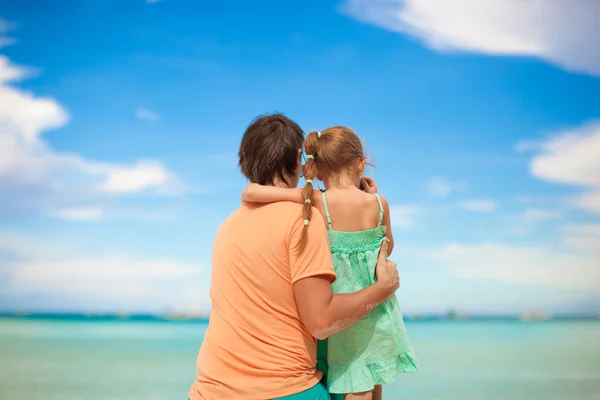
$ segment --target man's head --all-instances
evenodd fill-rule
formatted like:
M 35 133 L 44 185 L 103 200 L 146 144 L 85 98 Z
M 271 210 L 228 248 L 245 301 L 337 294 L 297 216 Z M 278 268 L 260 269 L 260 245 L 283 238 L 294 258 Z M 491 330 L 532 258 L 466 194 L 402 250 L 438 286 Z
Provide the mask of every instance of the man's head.
M 300 156 L 305 134 L 298 125 L 293 121 L 281 114 L 258 116 L 247 128 L 242 139 L 238 154 L 241 171 L 251 182 L 263 185 L 273 185 L 279 182 L 284 183 L 291 187 L 297 187 L 301 167 Z

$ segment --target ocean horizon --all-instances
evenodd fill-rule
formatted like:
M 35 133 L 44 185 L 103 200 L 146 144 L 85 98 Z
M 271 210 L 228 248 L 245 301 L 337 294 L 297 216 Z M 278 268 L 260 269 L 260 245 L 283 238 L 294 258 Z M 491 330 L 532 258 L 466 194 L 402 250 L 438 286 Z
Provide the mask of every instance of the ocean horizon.
M 149 316 L 93 316 L 75 315 L 56 317 L 44 316 L 0 316 L 0 399 L 25 400 L 30 399 L 65 400 L 85 398 L 89 400 L 185 399 L 195 376 L 196 359 L 208 322 L 204 320 L 170 320 Z M 543 399 L 596 400 L 600 396 L 600 321 L 596 319 L 525 322 L 518 320 L 407 320 L 406 325 L 418 358 L 420 373 L 401 375 L 395 383 L 384 388 L 384 399 L 445 400 L 526 400 Z
M 150 321 L 191 322 L 209 322 L 209 314 L 199 314 L 176 312 L 153 313 L 103 312 L 41 312 L 29 311 L 17 312 L 13 311 L 5 312 L 0 311 L 0 318 L 9 319 L 26 319 L 88 321 Z M 446 313 L 403 314 L 403 320 L 408 321 L 444 321 L 448 320 L 457 321 L 512 321 L 535 322 L 571 320 L 600 320 L 600 313 L 571 313 L 549 314 L 534 312 L 527 312 L 516 314 L 508 314 L 458 313 L 450 311 Z

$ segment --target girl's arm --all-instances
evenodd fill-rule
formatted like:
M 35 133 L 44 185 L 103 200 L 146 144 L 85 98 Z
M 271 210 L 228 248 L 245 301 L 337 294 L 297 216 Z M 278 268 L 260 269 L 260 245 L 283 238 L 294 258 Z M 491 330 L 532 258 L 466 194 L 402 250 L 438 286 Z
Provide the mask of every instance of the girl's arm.
M 249 183 L 244 189 L 241 194 L 242 201 L 250 202 L 267 203 L 282 201 L 290 201 L 302 204 L 304 200 L 302 197 L 302 188 L 286 188 L 271 186 L 265 186 L 254 183 Z
M 387 200 L 384 196 L 380 195 L 384 211 L 384 214 L 382 223 L 386 228 L 386 234 L 385 234 L 389 241 L 388 246 L 388 256 L 391 255 L 394 245 L 394 241 L 392 231 L 391 220 L 390 209 L 389 204 Z

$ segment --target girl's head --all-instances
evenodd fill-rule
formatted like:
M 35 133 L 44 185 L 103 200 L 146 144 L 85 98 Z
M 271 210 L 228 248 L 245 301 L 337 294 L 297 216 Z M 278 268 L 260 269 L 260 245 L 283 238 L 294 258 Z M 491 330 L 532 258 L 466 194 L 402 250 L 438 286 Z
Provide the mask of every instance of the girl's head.
M 366 161 L 361 140 L 350 128 L 342 126 L 335 126 L 322 131 L 309 133 L 305 140 L 304 145 L 307 159 L 304 168 L 304 176 L 307 183 L 303 190 L 305 226 L 301 238 L 301 243 L 304 239 L 307 231 L 307 223 L 312 219 L 312 206 L 310 202 L 313 192 L 313 185 L 312 180 L 316 178 L 327 184 L 352 184 L 358 187 L 360 183 L 360 178 L 364 172 Z

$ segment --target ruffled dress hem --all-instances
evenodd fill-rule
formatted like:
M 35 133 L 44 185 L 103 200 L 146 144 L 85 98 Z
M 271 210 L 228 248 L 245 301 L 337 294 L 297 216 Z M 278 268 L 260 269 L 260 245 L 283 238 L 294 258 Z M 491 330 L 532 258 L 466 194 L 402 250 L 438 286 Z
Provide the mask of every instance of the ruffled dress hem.
M 402 373 L 411 373 L 418 372 L 418 368 L 415 356 L 412 351 L 406 351 L 391 358 L 368 364 L 359 364 L 348 366 L 329 366 L 328 375 L 328 392 L 337 394 L 356 393 L 366 392 L 374 389 L 376 385 L 390 384 L 394 382 L 397 376 Z

